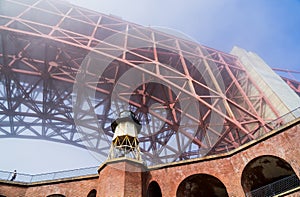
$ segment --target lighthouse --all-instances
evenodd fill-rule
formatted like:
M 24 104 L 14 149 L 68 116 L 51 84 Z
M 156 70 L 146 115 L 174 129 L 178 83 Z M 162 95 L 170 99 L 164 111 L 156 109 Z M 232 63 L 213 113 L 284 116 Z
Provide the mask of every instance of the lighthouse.
M 139 145 L 138 134 L 139 134 L 141 129 L 141 125 L 133 112 L 129 111 L 122 111 L 119 115 L 119 117 L 115 121 L 111 123 L 111 127 L 114 134 L 112 140 L 112 142 L 108 157 L 109 161 L 110 159 L 121 158 L 129 158 L 139 160 L 141 160 L 141 157 Z

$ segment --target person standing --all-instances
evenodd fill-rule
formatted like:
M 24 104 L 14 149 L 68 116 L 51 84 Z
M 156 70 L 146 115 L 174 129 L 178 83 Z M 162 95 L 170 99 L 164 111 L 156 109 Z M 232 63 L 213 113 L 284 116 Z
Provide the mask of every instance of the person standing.
M 15 180 L 17 175 L 17 171 L 15 169 L 13 173 L 13 174 L 10 180 L 10 181 L 14 181 Z

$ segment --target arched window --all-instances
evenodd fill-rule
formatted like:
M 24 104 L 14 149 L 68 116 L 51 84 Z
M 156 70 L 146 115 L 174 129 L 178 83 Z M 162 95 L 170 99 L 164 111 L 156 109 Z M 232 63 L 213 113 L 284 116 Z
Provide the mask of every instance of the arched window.
M 162 197 L 162 195 L 160 187 L 156 181 L 152 181 L 149 185 L 147 191 L 147 197 Z
M 92 190 L 88 193 L 87 197 L 96 197 L 97 191 L 94 189 Z
M 228 197 L 228 194 L 226 189 L 224 185 L 220 180 L 213 176 L 206 174 L 196 174 L 188 177 L 182 181 L 178 187 L 176 194 L 177 197 L 191 197 L 195 196 L 200 197 L 206 197 L 210 196 L 219 197 Z
M 60 194 L 52 194 L 50 195 L 46 196 L 48 197 L 66 197 L 64 195 Z
M 275 156 L 268 155 L 264 156 L 261 156 L 254 159 L 249 162 L 244 169 L 242 174 L 241 181 L 244 192 L 248 195 L 270 196 L 276 195 L 294 188 L 300 186 L 300 182 L 298 178 L 290 165 L 284 160 Z

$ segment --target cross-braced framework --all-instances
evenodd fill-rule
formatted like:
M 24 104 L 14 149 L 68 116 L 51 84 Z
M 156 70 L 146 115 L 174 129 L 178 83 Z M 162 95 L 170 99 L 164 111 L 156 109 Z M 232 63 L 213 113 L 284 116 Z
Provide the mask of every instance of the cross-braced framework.
M 8 0 L 0 2 L 0 59 L 0 138 L 12 137 L 50 140 L 74 145 L 95 151 L 102 155 L 107 156 L 113 134 L 110 127 L 119 112 L 125 109 L 133 111 L 143 125 L 139 140 L 140 148 L 144 158 L 149 164 L 170 162 L 221 153 L 238 147 L 273 129 L 267 122 L 277 118 L 279 114 L 236 57 L 150 28 L 145 28 L 122 20 L 118 18 L 101 14 L 62 2 L 46 0 L 33 0 L 23 1 Z M 123 80 L 122 76 L 133 69 L 140 84 L 133 89 L 129 81 Z M 99 77 L 96 70 L 107 63 L 102 62 L 107 58 L 111 59 Z M 84 91 L 95 91 L 94 98 Z M 84 116 L 91 111 L 96 114 L 92 117 Z M 114 35 L 118 35 L 120 39 L 109 39 Z
M 281 77 L 290 87 L 292 89 L 300 96 L 300 87 L 299 76 L 297 79 L 295 75 L 300 76 L 300 71 L 296 71 L 284 69 L 274 68 L 273 69 L 276 73 L 277 71 L 279 75 L 283 75 L 283 74 L 286 76 L 281 76 Z
M 112 159 L 124 157 L 127 158 L 132 158 L 137 160 L 141 160 L 140 152 L 139 143 L 137 138 L 130 138 L 130 136 L 125 136 L 121 138 L 119 137 L 118 137 L 113 141 L 109 152 L 108 159 Z

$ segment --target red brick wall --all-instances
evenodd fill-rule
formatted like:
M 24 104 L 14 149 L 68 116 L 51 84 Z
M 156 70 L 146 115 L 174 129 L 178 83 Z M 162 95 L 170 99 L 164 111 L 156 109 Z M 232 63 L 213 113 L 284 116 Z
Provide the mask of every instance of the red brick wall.
M 1 184 L 0 182 L 0 195 L 3 195 L 7 197 L 24 197 L 25 195 L 26 189 L 27 189 L 26 187 L 22 187 L 15 185 L 11 185 Z
M 233 155 L 233 156 L 221 159 L 195 162 L 188 165 L 185 164 L 151 171 L 147 179 L 147 185 L 153 180 L 157 182 L 161 188 L 162 194 L 164 196 L 176 196 L 176 192 L 179 185 L 184 179 L 191 175 L 203 173 L 214 176 L 220 180 L 225 186 L 230 197 L 238 197 L 245 196 L 241 183 L 241 178 L 243 170 L 248 163 L 254 158 L 265 155 L 271 155 L 279 157 L 283 159 L 290 164 L 298 176 L 300 178 L 300 126 L 298 125 L 282 133 L 276 135 L 249 148 Z
M 101 197 L 118 196 L 124 196 L 124 183 L 121 182 L 123 182 L 125 178 L 125 174 L 123 170 L 126 167 L 122 166 L 125 164 L 117 163 L 113 163 L 113 164 L 105 166 L 104 167 L 100 172 L 99 174 L 99 178 L 97 192 L 97 196 Z
M 29 187 L 26 192 L 26 197 L 44 197 L 51 194 L 62 194 L 66 196 L 67 197 L 79 197 L 83 196 L 83 197 L 87 196 L 89 192 L 93 189 L 97 189 L 97 186 L 98 178 L 93 178 L 95 179 L 82 180 L 60 183 L 54 184 L 44 185 Z
M 51 194 L 60 194 L 64 195 L 68 197 L 76 197 L 87 196 L 89 192 L 93 189 L 97 189 L 98 177 L 96 177 L 92 179 L 82 180 L 70 181 L 66 182 L 56 183 L 49 184 L 37 185 L 36 186 L 32 185 L 28 187 L 23 187 L 11 185 L 4 185 L 0 183 L 0 194 L 5 196 L 8 197 L 43 197 L 47 196 Z
M 132 170 L 125 172 L 125 169 L 132 168 L 140 169 L 140 166 L 136 166 L 129 162 L 110 163 L 102 168 L 100 172 L 99 179 L 96 177 L 92 179 L 71 181 L 62 183 L 55 183 L 36 186 L 32 185 L 26 189 L 15 185 L 0 184 L 0 194 L 10 197 L 22 196 L 29 197 L 33 197 L 46 196 L 52 194 L 62 194 L 68 197 L 77 197 L 86 196 L 93 189 L 97 189 L 97 196 L 111 196 L 115 197 L 120 196 L 142 196 L 147 189 L 147 185 L 153 180 L 159 184 L 163 196 L 167 197 L 176 196 L 176 192 L 179 185 L 184 179 L 191 175 L 203 173 L 211 175 L 219 179 L 225 186 L 230 197 L 240 197 L 245 196 L 241 183 L 241 178 L 243 170 L 250 161 L 260 156 L 269 155 L 280 157 L 290 164 L 299 178 L 300 176 L 300 125 L 291 128 L 270 138 L 256 144 L 231 156 L 217 159 L 199 159 L 192 162 L 175 165 L 157 169 L 152 168 L 150 172 L 141 173 L 139 172 L 131 172 Z M 300 195 L 300 192 L 292 195 Z
M 131 162 L 125 161 L 121 161 L 114 163 L 110 163 L 104 166 L 100 171 L 100 175 L 98 189 L 97 196 L 106 197 L 122 197 L 120 196 L 138 197 L 142 196 L 143 189 L 142 186 L 142 176 L 141 167 L 138 163 L 137 165 Z

